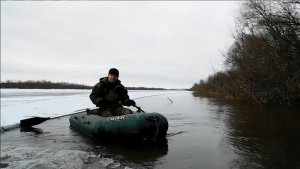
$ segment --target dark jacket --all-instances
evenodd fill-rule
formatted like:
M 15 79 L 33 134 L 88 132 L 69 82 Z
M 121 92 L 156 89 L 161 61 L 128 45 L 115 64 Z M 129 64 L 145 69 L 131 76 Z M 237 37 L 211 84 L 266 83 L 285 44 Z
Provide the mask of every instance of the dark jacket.
M 129 100 L 131 100 L 129 98 L 127 89 L 122 85 L 120 80 L 117 80 L 117 81 L 113 83 L 109 83 L 107 77 L 104 77 L 100 79 L 99 83 L 98 83 L 93 87 L 92 92 L 90 95 L 90 98 L 93 103 L 98 107 L 104 108 L 111 107 L 121 107 Z

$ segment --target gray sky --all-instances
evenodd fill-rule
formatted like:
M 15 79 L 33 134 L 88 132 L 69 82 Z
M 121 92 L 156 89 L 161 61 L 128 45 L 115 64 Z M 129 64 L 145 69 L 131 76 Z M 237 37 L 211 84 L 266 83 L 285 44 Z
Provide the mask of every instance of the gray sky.
M 232 34 L 239 6 L 238 2 L 224 1 L 107 1 L 1 1 L 1 81 L 12 80 L 50 80 L 56 82 L 67 82 L 94 85 L 100 77 L 106 76 L 109 68 L 114 67 L 118 68 L 120 72 L 120 79 L 125 86 L 136 87 L 140 86 L 149 87 L 178 88 L 189 88 L 201 79 L 205 79 L 216 71 L 223 70 L 223 59 L 222 54 L 229 48 L 233 41 Z

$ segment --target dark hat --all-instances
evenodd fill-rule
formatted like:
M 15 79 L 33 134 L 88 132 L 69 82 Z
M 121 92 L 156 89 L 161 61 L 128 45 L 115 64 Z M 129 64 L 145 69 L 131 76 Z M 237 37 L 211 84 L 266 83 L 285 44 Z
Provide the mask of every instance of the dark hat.
M 119 76 L 119 72 L 116 68 L 112 68 L 109 70 L 109 74 L 110 74 L 114 75 Z

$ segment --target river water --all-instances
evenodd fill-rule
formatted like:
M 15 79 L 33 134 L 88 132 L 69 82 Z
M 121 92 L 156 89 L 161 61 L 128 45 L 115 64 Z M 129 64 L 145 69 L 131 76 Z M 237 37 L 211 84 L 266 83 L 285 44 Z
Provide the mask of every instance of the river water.
M 238 102 L 226 102 L 211 98 L 205 98 L 194 96 L 190 91 L 179 91 L 163 95 L 156 95 L 152 97 L 142 97 L 135 100 L 146 112 L 158 112 L 162 114 L 168 119 L 169 127 L 166 139 L 161 142 L 152 145 L 144 144 L 113 144 L 106 142 L 97 142 L 69 127 L 68 117 L 49 120 L 28 131 L 23 131 L 16 129 L 1 133 L 1 168 L 35 168 L 39 169 L 46 168 L 57 169 L 82 168 L 113 168 L 160 169 L 164 168 L 181 169 L 185 168 L 194 169 L 300 169 L 300 106 L 267 106 Z

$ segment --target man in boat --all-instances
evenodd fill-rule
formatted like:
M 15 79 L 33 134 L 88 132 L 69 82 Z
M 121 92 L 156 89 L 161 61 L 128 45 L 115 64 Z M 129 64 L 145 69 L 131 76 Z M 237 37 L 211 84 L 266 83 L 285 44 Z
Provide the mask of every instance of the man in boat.
M 90 96 L 91 101 L 98 107 L 99 107 L 99 115 L 105 117 L 113 116 L 117 116 L 131 114 L 132 112 L 130 109 L 123 107 L 123 105 L 128 106 L 134 106 L 136 105 L 135 101 L 129 98 L 127 89 L 122 85 L 120 80 L 119 79 L 119 71 L 115 68 L 111 68 L 108 73 L 108 76 L 106 77 L 101 78 L 99 82 L 93 87 L 92 92 Z

